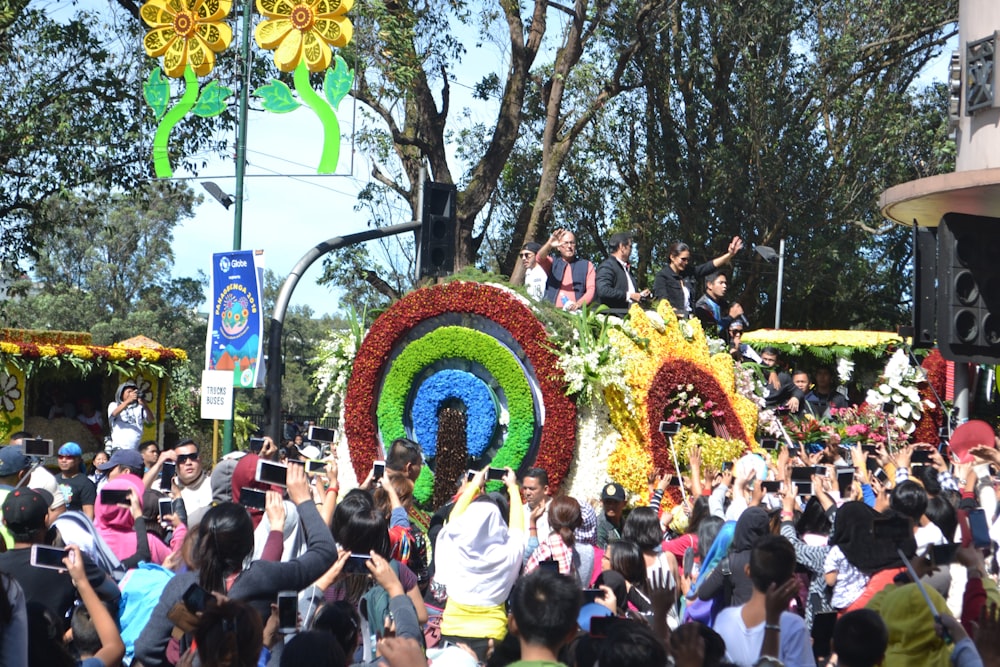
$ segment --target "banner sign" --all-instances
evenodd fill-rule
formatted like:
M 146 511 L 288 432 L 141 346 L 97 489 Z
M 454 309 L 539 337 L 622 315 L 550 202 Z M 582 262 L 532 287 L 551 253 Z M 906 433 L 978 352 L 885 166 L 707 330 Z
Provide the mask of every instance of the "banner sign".
M 206 343 L 206 370 L 232 371 L 233 386 L 244 388 L 261 386 L 263 379 L 261 288 L 263 281 L 263 250 L 214 253 L 211 280 L 212 301 Z
M 233 411 L 233 389 L 232 374 L 228 371 L 215 371 L 207 370 L 202 372 L 201 399 L 201 419 L 210 419 L 227 420 L 232 419 Z

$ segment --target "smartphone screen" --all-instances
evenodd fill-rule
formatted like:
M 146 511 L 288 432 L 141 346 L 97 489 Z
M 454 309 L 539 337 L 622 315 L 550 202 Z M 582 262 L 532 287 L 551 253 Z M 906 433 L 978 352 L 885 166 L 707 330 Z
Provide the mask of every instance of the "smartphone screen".
M 28 456 L 47 457 L 52 457 L 54 450 L 54 444 L 52 439 L 35 438 L 33 439 L 27 439 L 23 441 L 24 454 Z
M 375 461 L 373 464 L 373 478 L 377 480 L 381 479 L 385 473 L 385 461 Z
M 306 466 L 306 472 L 310 474 L 316 474 L 324 472 L 326 469 L 326 462 L 317 460 L 307 460 L 305 464 Z
M 930 450 L 922 449 L 913 451 L 911 457 L 911 464 L 929 464 L 932 460 L 932 453 Z
M 775 480 L 769 480 L 767 481 L 762 481 L 761 483 L 763 490 L 767 493 L 776 493 L 780 492 L 782 482 Z
M 779 448 L 779 441 L 774 438 L 763 438 L 760 442 L 761 447 L 766 450 L 775 450 Z
M 343 572 L 347 574 L 361 574 L 368 575 L 370 572 L 367 567 L 367 562 L 372 558 L 367 555 L 351 555 L 347 560 L 344 565 Z
M 173 479 L 175 475 L 176 465 L 173 461 L 165 461 L 162 465 L 160 477 L 160 488 L 165 491 L 171 489 Z
M 250 438 L 248 446 L 249 452 L 259 454 L 263 447 L 264 442 L 264 438 Z
M 490 467 L 487 472 L 487 481 L 499 481 L 503 479 L 506 474 L 506 468 L 498 468 Z
M 129 491 L 124 489 L 102 489 L 100 494 L 101 504 L 108 505 L 129 504 Z
M 730 471 L 733 469 L 733 465 L 734 465 L 732 461 L 724 461 L 721 467 L 721 471 L 724 472 Z
M 590 628 L 589 633 L 591 637 L 598 638 L 606 638 L 610 627 L 617 619 L 613 616 L 595 616 L 590 619 Z
M 559 563 L 554 560 L 546 560 L 538 562 L 539 569 L 544 570 L 548 570 L 552 572 L 559 573 Z
M 468 470 L 466 476 L 466 480 L 467 482 L 471 482 L 474 478 L 476 474 L 476 471 L 472 470 Z
M 258 489 L 247 487 L 242 487 L 240 495 L 240 504 L 249 509 L 265 510 L 266 505 L 266 492 Z
M 63 549 L 37 544 L 33 544 L 31 548 L 30 563 L 32 566 L 50 569 L 54 569 L 65 570 L 66 567 L 62 560 L 67 556 L 67 551 Z
M 791 468 L 791 479 L 795 482 L 810 482 L 815 471 L 814 466 L 796 466 Z
M 286 486 L 287 472 L 287 466 L 260 459 L 257 464 L 255 479 L 260 482 L 273 485 L 282 486 Z
M 674 435 L 678 434 L 681 426 L 680 422 L 672 421 L 661 421 L 659 425 L 659 431 L 667 435 Z
M 298 603 L 298 594 L 294 591 L 283 591 L 278 593 L 277 601 L 279 625 L 278 631 L 282 633 L 293 633 L 297 631 Z
M 838 472 L 837 477 L 838 488 L 842 497 L 846 497 L 850 491 L 854 481 L 854 470 Z
M 190 612 L 196 614 L 204 611 L 207 607 L 208 601 L 211 596 L 209 592 L 196 583 L 192 583 L 181 597 L 184 604 Z
M 591 603 L 596 602 L 596 600 L 603 597 L 604 593 L 601 589 L 597 588 L 587 588 L 583 590 L 583 595 L 584 603 Z
M 158 500 L 158 505 L 159 515 L 161 518 L 168 515 L 172 514 L 172 502 L 170 498 L 162 498 Z
M 968 516 L 969 524 L 972 535 L 973 545 L 977 548 L 987 548 L 991 546 L 992 542 L 989 532 L 989 528 L 985 512 L 981 507 L 968 512 Z
M 331 443 L 336 441 L 336 430 L 332 429 L 322 428 L 314 426 L 310 426 L 308 432 L 308 439 L 312 441 Z
M 876 479 L 884 486 L 889 484 L 889 478 L 886 472 L 881 467 L 873 473 Z

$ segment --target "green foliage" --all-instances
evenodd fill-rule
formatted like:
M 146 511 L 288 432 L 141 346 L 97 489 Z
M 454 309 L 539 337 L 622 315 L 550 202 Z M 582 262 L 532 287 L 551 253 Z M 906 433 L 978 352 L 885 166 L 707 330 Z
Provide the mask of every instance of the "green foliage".
M 226 108 L 226 100 L 233 95 L 233 91 L 227 87 L 221 86 L 218 82 L 213 80 L 208 82 L 200 91 L 198 99 L 192 111 L 196 115 L 203 117 L 209 117 L 216 116 L 224 112 Z
M 268 111 L 276 113 L 287 113 L 295 110 L 301 105 L 294 96 L 289 86 L 278 80 L 272 80 L 269 84 L 255 89 L 252 94 L 253 96 L 261 99 L 263 108 Z
M 148 79 L 143 85 L 143 93 L 145 101 L 153 110 L 157 121 L 163 116 L 167 109 L 170 99 L 170 87 L 169 83 L 162 75 L 160 68 L 156 67 L 151 71 Z
M 350 68 L 341 56 L 337 55 L 335 58 L 335 67 L 327 70 L 324 80 L 323 87 L 326 98 L 334 109 L 338 109 L 340 103 L 350 90 L 354 80 L 354 70 Z

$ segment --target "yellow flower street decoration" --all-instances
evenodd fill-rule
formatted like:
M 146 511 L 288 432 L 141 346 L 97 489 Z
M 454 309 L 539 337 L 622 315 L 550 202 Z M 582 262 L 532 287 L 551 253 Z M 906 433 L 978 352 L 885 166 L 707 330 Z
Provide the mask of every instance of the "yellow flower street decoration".
M 331 66 L 332 56 L 330 46 L 343 47 L 349 43 L 353 34 L 353 26 L 344 14 L 352 8 L 354 0 L 307 0 L 303 2 L 292 0 L 256 0 L 257 9 L 268 19 L 258 24 L 255 30 L 255 39 L 261 48 L 274 51 L 274 62 L 281 71 L 292 73 L 303 59 L 310 72 L 320 72 Z
M 151 57 L 163 57 L 163 68 L 168 77 L 179 78 L 183 76 L 185 69 L 189 64 L 197 76 L 205 76 L 214 68 L 215 54 L 226 49 L 232 40 L 232 29 L 222 21 L 227 17 L 232 5 L 232 0 L 150 0 L 141 7 L 140 16 L 152 29 L 143 40 L 145 51 Z

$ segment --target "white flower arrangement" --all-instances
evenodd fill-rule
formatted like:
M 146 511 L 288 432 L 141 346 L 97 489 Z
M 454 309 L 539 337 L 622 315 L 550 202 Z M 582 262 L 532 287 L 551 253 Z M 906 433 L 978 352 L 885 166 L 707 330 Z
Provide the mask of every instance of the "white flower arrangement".
M 936 406 L 930 401 L 922 401 L 917 384 L 924 381 L 926 377 L 922 369 L 911 365 L 907 353 L 899 348 L 887 362 L 883 374 L 874 388 L 868 390 L 866 402 L 882 410 L 891 411 L 896 426 L 908 434 L 913 433 L 925 407 L 931 409 Z
M 342 403 L 351 374 L 358 347 L 357 335 L 350 331 L 337 331 L 332 334 L 330 339 L 321 343 L 319 351 L 320 365 L 315 375 L 319 393 L 326 396 L 325 410 L 328 415 L 338 410 Z
M 837 364 L 837 371 L 840 384 L 845 385 L 850 382 L 853 376 L 854 368 L 854 362 L 844 357 L 838 357 Z
M 579 406 L 575 449 L 569 475 L 563 483 L 561 492 L 575 498 L 582 503 L 594 500 L 599 500 L 601 491 L 608 480 L 608 458 L 621 441 L 621 436 L 611 424 L 607 405 L 601 400 Z

